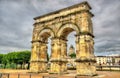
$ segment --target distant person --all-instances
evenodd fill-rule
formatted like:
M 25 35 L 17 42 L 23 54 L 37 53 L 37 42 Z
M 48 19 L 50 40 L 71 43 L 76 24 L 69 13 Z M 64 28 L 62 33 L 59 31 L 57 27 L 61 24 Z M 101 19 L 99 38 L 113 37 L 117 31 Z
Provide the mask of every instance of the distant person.
M 102 70 L 102 66 L 100 62 L 99 66 L 100 64 L 100 70 Z

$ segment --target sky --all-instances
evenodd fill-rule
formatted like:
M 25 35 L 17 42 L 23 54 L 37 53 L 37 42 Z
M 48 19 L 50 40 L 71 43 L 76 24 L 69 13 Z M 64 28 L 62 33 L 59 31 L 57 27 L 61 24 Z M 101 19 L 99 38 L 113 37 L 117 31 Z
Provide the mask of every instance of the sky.
M 34 21 L 33 18 L 42 15 L 47 14 L 47 13 L 55 11 L 72 5 L 77 4 L 84 1 L 84 0 L 0 0 L 0 53 L 6 53 L 14 51 L 27 50 L 31 50 L 31 42 L 33 26 Z M 95 15 L 92 19 L 93 23 L 93 27 L 95 38 L 94 37 L 95 43 L 94 47 L 95 51 L 95 55 L 105 55 L 116 54 L 120 54 L 120 0 L 86 0 L 89 3 L 92 8 L 91 12 Z M 72 35 L 76 33 L 71 33 L 68 38 L 69 39 L 68 43 L 70 47 L 71 44 L 75 45 L 74 39 L 74 35 Z M 48 46 L 50 46 L 49 44 Z M 50 47 L 49 48 L 50 50 Z

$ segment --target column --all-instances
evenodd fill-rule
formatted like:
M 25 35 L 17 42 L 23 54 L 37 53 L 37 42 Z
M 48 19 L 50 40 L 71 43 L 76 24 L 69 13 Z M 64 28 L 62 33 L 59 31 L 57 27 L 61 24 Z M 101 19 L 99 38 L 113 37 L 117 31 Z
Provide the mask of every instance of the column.
M 66 54 L 65 53 L 66 52 L 66 47 L 63 46 L 66 46 L 63 40 L 59 38 L 52 38 L 51 47 L 52 48 L 52 51 L 51 51 L 51 58 L 50 58 L 50 61 L 51 61 L 50 72 L 48 72 L 53 74 L 61 74 L 64 73 L 66 71 L 66 63 L 67 63 L 67 60 L 65 59 Z M 62 49 L 64 49 L 63 51 Z M 63 43 L 64 43 L 64 44 Z M 63 47 L 64 47 L 64 48 Z
M 44 73 L 47 72 L 47 43 L 45 42 L 41 42 L 40 49 L 40 53 L 39 57 L 40 55 L 39 59 L 40 63 L 39 70 L 40 73 Z
M 92 38 L 90 42 L 89 41 L 90 46 L 90 50 L 91 54 L 90 52 L 90 58 L 91 58 L 93 62 L 91 62 L 91 69 L 93 70 L 91 70 L 93 74 L 96 74 L 96 61 L 94 53 L 94 40 Z
M 61 70 L 62 68 L 62 73 L 67 73 L 67 40 L 65 39 L 61 39 L 60 43 L 61 41 L 61 59 L 63 62 L 62 67 Z
M 32 41 L 32 49 L 31 54 L 30 67 L 30 72 L 33 72 L 38 73 L 39 71 L 39 63 L 40 65 L 39 58 L 39 52 L 40 42 L 38 41 Z
M 76 42 L 76 58 L 79 58 L 80 54 L 79 45 L 79 35 L 75 35 L 76 39 L 75 44 Z
M 77 35 L 76 39 L 77 37 L 76 41 L 77 43 L 76 44 L 77 48 L 76 46 L 77 51 L 76 54 L 77 52 L 76 57 L 77 55 L 76 60 L 76 65 L 77 75 L 95 75 L 96 74 L 95 70 L 96 72 L 95 65 L 94 66 L 95 62 L 93 50 L 93 43 L 91 46 L 91 44 L 93 40 L 91 36 L 86 34 L 87 35 L 83 34 L 85 35 Z
M 30 68 L 30 72 L 38 73 L 42 73 L 47 72 L 47 47 L 46 43 L 44 43 L 40 41 L 33 41 L 32 44 L 32 50 L 31 57 Z

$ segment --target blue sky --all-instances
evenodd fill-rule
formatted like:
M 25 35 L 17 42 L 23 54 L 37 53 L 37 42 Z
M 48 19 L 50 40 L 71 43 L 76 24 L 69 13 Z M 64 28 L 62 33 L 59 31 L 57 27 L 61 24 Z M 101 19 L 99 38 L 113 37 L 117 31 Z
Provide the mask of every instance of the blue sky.
M 31 48 L 31 43 L 30 43 L 32 36 L 32 32 L 33 26 L 32 26 L 34 22 L 33 18 L 51 12 L 67 7 L 81 2 L 85 0 L 0 0 L 0 53 L 7 53 L 13 51 L 26 50 L 30 50 Z M 93 20 L 93 24 L 95 39 L 94 37 L 95 43 L 95 54 L 98 55 L 118 54 L 120 54 L 120 0 L 86 0 L 90 5 L 92 8 L 91 12 L 95 15 L 92 19 Z M 74 41 L 74 33 L 70 33 L 73 35 L 69 35 L 69 45 L 73 44 L 75 43 L 71 41 Z

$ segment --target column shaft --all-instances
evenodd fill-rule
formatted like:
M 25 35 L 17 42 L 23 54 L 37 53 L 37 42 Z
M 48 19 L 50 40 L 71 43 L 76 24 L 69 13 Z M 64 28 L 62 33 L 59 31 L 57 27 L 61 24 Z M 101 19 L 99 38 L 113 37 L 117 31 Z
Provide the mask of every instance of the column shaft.
M 63 40 L 62 40 L 59 38 L 52 38 L 52 44 L 51 42 L 52 48 L 51 46 L 52 49 L 50 61 L 51 61 L 50 73 L 55 73 L 60 74 L 65 72 L 66 70 L 66 64 L 67 60 L 65 59 L 66 55 L 66 53 L 65 53 L 67 49 L 66 50 L 66 45 Z M 63 47 L 64 47 L 64 48 L 63 49 Z
M 61 58 L 63 62 L 62 66 L 61 70 L 62 68 L 62 72 L 66 73 L 67 71 L 67 64 L 66 66 L 67 60 L 67 40 L 61 40 Z
M 46 44 L 39 41 L 37 42 L 32 43 L 32 50 L 31 57 L 30 68 L 30 72 L 35 72 L 36 73 L 41 72 L 42 73 L 47 71 L 47 45 Z
M 43 73 L 46 72 L 47 72 L 47 43 L 41 42 L 40 49 L 40 56 L 39 60 L 40 62 L 39 72 Z
M 39 72 L 39 55 L 40 51 L 39 53 L 40 42 L 38 41 L 36 41 L 32 43 L 32 48 L 31 55 L 30 68 L 30 72 Z
M 78 51 L 77 54 L 76 63 L 77 75 L 92 75 L 96 74 L 95 70 L 96 72 L 95 65 L 94 66 L 95 62 L 93 51 L 93 46 L 92 42 L 93 40 L 91 36 L 87 35 L 79 35 L 81 36 L 77 36 L 78 38 L 76 46 L 77 44 L 77 47 L 76 47 Z M 79 43 L 79 47 L 78 45 Z

